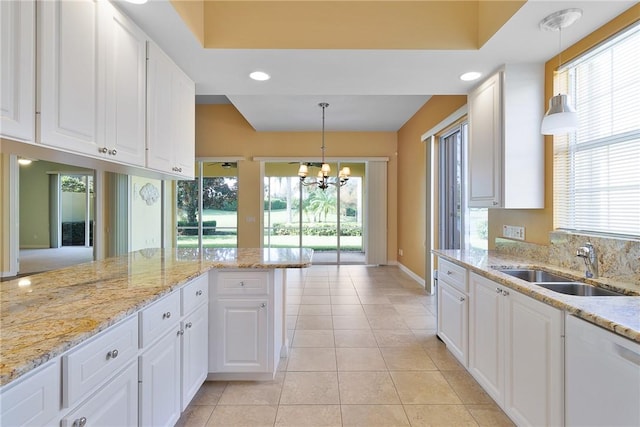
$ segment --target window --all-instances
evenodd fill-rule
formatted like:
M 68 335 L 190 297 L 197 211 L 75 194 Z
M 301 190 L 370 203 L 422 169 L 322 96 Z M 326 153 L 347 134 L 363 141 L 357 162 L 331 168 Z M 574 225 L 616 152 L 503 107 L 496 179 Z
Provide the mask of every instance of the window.
M 569 93 L 578 113 L 579 126 L 576 132 L 554 138 L 554 218 L 556 228 L 579 231 L 624 235 L 640 236 L 640 73 L 640 24 L 636 24 L 563 67 L 557 74 L 554 83 L 555 92 Z

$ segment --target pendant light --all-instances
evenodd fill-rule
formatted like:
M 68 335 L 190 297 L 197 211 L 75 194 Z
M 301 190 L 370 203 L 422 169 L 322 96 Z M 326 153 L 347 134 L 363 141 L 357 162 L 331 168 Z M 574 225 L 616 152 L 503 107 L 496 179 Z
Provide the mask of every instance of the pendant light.
M 578 125 L 578 119 L 576 111 L 571 104 L 568 95 L 559 93 L 549 100 L 549 107 L 542 121 L 541 128 L 542 135 L 555 135 L 564 134 L 575 131 Z M 540 28 L 546 31 L 559 31 L 559 64 L 558 69 L 562 64 L 561 56 L 562 54 L 562 29 L 571 25 L 579 19 L 582 15 L 582 9 L 572 8 L 558 11 L 551 14 L 542 20 L 539 24 Z
M 337 182 L 330 180 L 331 169 L 329 164 L 325 162 L 325 110 L 330 104 L 323 102 L 317 105 L 322 108 L 322 143 L 321 150 L 322 156 L 320 169 L 315 180 L 307 181 L 306 179 L 309 173 L 308 166 L 312 165 L 310 164 L 301 163 L 299 169 L 298 174 L 301 184 L 305 185 L 317 185 L 319 189 L 326 190 L 330 184 L 336 186 L 344 186 L 350 178 L 350 168 L 345 166 L 340 170 Z

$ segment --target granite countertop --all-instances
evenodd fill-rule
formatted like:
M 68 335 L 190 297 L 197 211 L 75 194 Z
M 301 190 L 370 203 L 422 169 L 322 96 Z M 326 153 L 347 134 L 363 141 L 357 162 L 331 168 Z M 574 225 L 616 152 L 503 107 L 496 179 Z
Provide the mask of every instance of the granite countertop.
M 145 249 L 121 256 L 24 277 L 0 283 L 0 386 L 4 385 L 132 314 L 187 282 L 213 268 L 302 268 L 310 266 L 313 251 L 309 249 L 262 249 L 206 248 L 201 252 L 197 249 Z
M 605 279 L 585 279 L 574 272 L 544 263 L 488 251 L 434 250 L 435 254 L 464 267 L 480 275 L 555 307 L 637 342 L 640 342 L 640 295 L 634 293 L 623 288 L 616 288 L 616 282 Z M 534 284 L 508 275 L 497 270 L 496 268 L 540 268 L 605 288 L 625 291 L 630 296 L 605 297 L 588 297 L 574 296 L 557 293 Z

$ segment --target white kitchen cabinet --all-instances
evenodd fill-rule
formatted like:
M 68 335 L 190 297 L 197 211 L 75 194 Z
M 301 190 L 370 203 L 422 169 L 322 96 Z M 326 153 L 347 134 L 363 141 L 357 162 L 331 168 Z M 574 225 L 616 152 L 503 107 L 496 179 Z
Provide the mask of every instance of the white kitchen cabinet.
M 149 42 L 148 47 L 147 102 L 147 151 L 146 164 L 149 168 L 192 179 L 194 175 L 195 159 L 195 87 L 193 83 L 155 43 Z
M 105 83 L 105 144 L 108 148 L 107 157 L 119 162 L 141 166 L 145 166 L 146 108 L 146 47 L 147 37 L 135 24 L 108 2 L 101 2 L 100 48 L 104 51 Z
M 138 363 L 132 362 L 123 371 L 119 373 L 109 382 L 78 407 L 66 415 L 59 424 L 63 427 L 82 427 L 86 426 L 107 427 L 113 426 L 126 427 L 133 427 L 138 425 Z
M 470 345 L 469 371 L 505 412 L 518 425 L 562 425 L 564 412 L 563 397 L 563 316 L 561 311 L 510 289 L 474 273 L 470 273 Z
M 232 299 L 227 298 L 216 301 L 215 308 L 214 339 L 215 362 L 214 371 L 230 373 L 253 372 L 266 372 L 269 367 L 268 323 L 269 315 L 269 301 L 265 298 Z
M 40 87 L 40 104 L 38 108 L 40 123 L 40 142 L 54 147 L 99 156 L 105 145 L 104 135 L 100 131 L 100 123 L 104 116 L 104 79 L 100 77 L 99 48 L 99 2 L 95 0 L 83 0 L 81 1 L 44 1 L 39 3 L 41 22 L 39 35 Z
M 0 426 L 41 426 L 57 424 L 60 407 L 60 397 L 61 383 L 59 358 L 54 360 L 38 368 L 17 381 L 0 389 Z
M 640 344 L 627 339 L 571 315 L 566 315 L 566 426 L 640 426 Z
M 194 311 L 186 315 L 182 322 L 182 329 L 184 333 L 182 336 L 182 349 L 181 376 L 182 380 L 181 395 L 181 409 L 184 411 L 207 377 L 208 371 L 208 305 L 203 303 Z
M 508 64 L 471 91 L 468 96 L 469 120 L 469 147 L 468 151 L 469 185 L 469 207 L 512 208 L 544 208 L 544 141 L 539 129 L 544 109 L 543 91 L 544 73 L 543 64 Z
M 109 3 L 92 0 L 42 2 L 40 46 L 40 103 L 39 107 L 40 129 L 39 143 L 116 162 L 144 166 L 145 154 L 146 64 L 146 37 L 144 33 Z
M 222 380 L 263 380 L 272 379 L 275 374 L 283 347 L 283 275 L 281 270 L 263 270 L 247 269 L 234 271 L 224 270 L 220 271 L 212 270 L 210 278 L 209 349 L 209 379 Z
M 448 350 L 458 359 L 463 366 L 468 367 L 468 293 L 467 270 L 444 259 L 438 258 L 438 310 L 437 329 L 438 335 L 447 346 Z
M 35 7 L 35 0 L 25 0 L 21 1 L 0 1 L 0 20 L 2 31 L 2 39 L 0 63 L 0 136 L 24 142 L 34 142 L 35 138 L 35 29 L 36 22 Z
M 140 425 L 156 427 L 163 426 L 173 426 L 179 418 L 181 413 L 181 404 L 180 400 L 181 388 L 181 360 L 180 356 L 181 350 L 181 336 L 183 331 L 177 327 L 172 329 L 153 345 L 139 356 L 140 372 Z

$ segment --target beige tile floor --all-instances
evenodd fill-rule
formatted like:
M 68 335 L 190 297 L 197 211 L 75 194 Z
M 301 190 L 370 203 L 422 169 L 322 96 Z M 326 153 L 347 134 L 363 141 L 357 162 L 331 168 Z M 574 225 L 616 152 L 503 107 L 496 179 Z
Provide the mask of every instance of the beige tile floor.
M 287 321 L 290 348 L 289 358 L 282 360 L 274 381 L 258 382 L 206 382 L 178 422 L 178 426 L 444 426 L 512 426 L 512 422 L 436 338 L 435 298 L 426 295 L 421 287 L 397 267 L 333 266 L 313 266 L 307 270 L 288 270 Z

